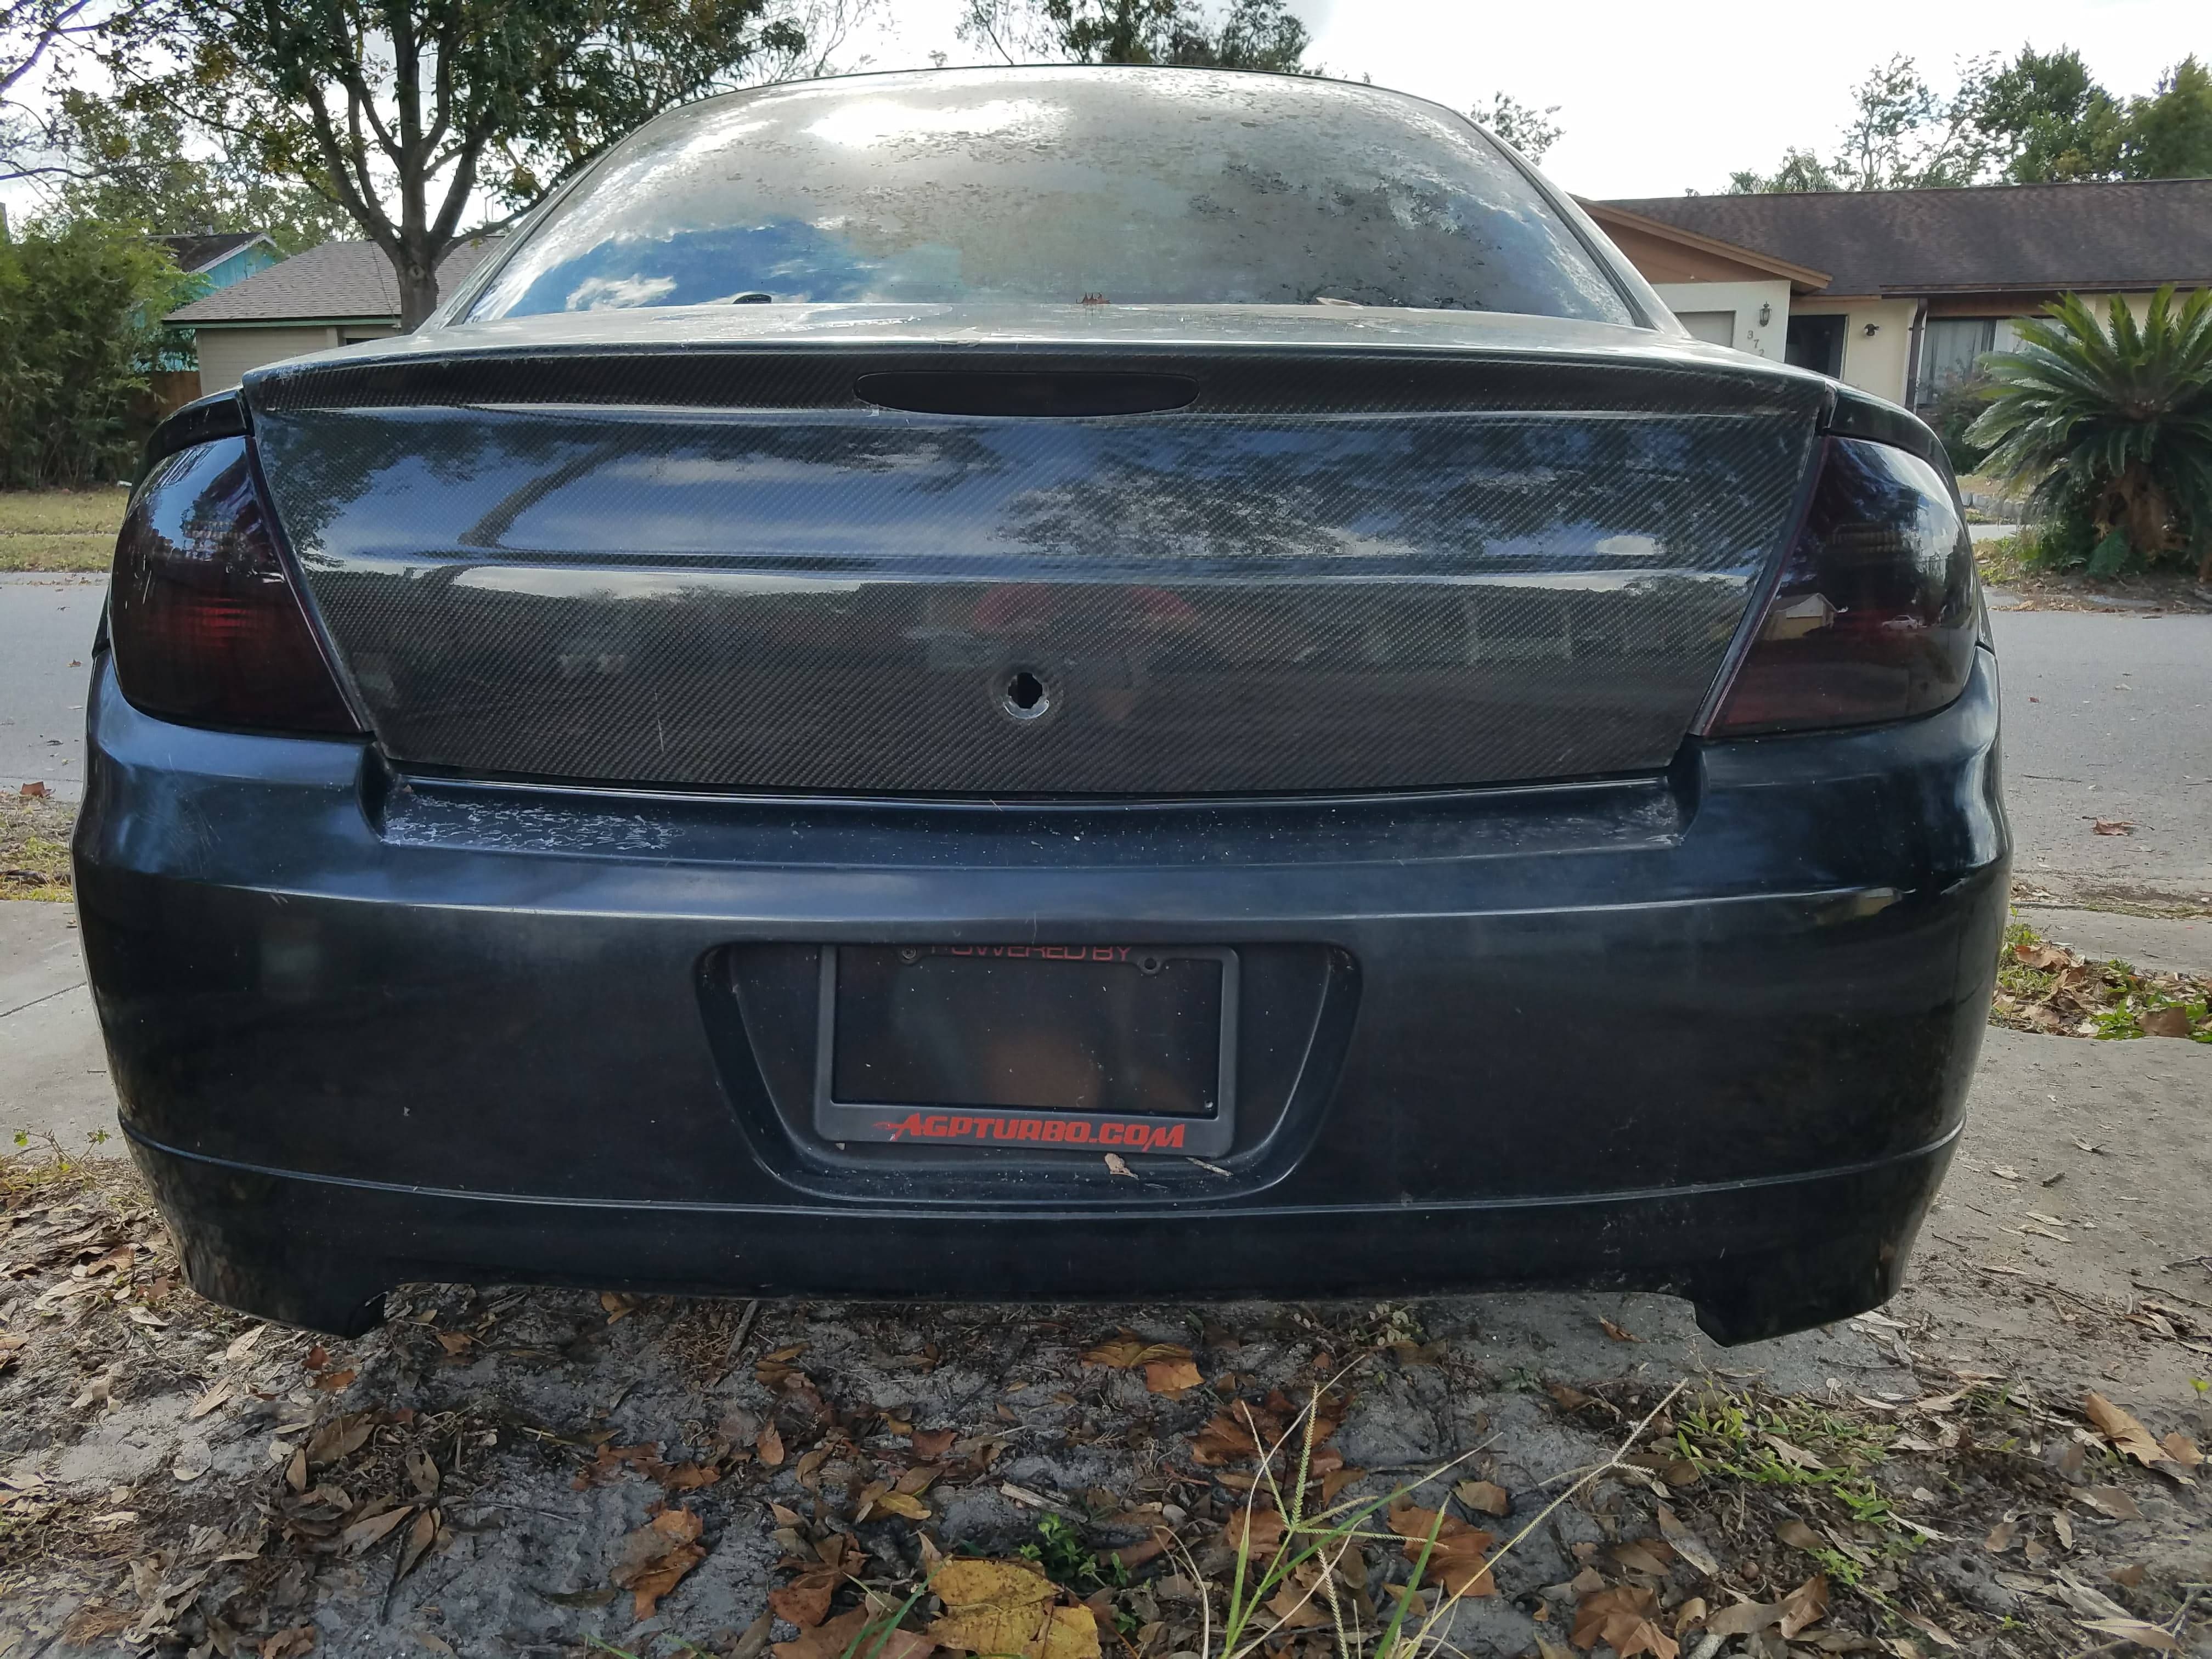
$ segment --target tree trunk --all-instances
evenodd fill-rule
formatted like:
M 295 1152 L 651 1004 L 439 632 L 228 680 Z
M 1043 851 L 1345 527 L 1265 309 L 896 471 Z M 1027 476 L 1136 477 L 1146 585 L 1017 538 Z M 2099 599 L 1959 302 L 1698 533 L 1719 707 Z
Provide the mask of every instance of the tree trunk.
M 441 296 L 435 270 L 435 258 L 425 249 L 403 251 L 393 261 L 400 296 L 400 326 L 403 332 L 412 332 L 434 311 Z
M 2108 482 L 2103 499 L 2093 516 L 2100 538 L 2117 528 L 2124 532 L 2137 556 L 2147 563 L 2155 562 L 2160 555 L 2179 550 L 2182 544 L 2171 504 L 2148 469 L 2138 462 L 2131 462 Z

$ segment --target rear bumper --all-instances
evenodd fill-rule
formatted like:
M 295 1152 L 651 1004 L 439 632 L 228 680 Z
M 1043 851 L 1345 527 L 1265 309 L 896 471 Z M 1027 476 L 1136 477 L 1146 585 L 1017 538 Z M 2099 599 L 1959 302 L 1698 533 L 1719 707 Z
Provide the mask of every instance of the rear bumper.
M 1857 1169 L 1795 1178 L 1585 1199 L 1375 1207 L 1278 1206 L 1216 1212 L 1116 1216 L 1083 1212 L 989 1218 L 805 1209 L 492 1199 L 472 1194 L 306 1177 L 183 1155 L 132 1137 L 132 1150 L 180 1239 L 190 1280 L 204 1295 L 257 1315 L 350 1335 L 374 1322 L 380 1293 L 400 1281 L 544 1282 L 665 1292 L 770 1296 L 788 1293 L 921 1300 L 1099 1299 L 1425 1295 L 1462 1287 L 1605 1286 L 1674 1291 L 1690 1298 L 1707 1334 L 1731 1344 L 1822 1323 L 1880 1304 L 1898 1288 L 1913 1235 L 1948 1163 L 1954 1140 Z
M 1929 720 L 1851 734 L 1691 746 L 1669 777 L 1613 785 L 1340 802 L 1060 808 L 704 800 L 395 781 L 359 745 L 228 736 L 148 720 L 96 677 L 88 795 L 76 849 L 88 957 L 128 1131 L 206 1292 L 251 1310 L 335 1329 L 357 1324 L 373 1293 L 406 1278 L 546 1279 L 699 1291 L 958 1297 L 1411 1293 L 1512 1283 L 1678 1290 L 1729 1341 L 1838 1318 L 1888 1294 L 1949 1152 L 1981 1035 L 2006 900 L 1993 666 L 1984 658 L 1965 698 Z M 822 943 L 1130 941 L 1231 945 L 1246 957 L 1250 1121 L 1214 1170 L 1176 1157 L 1133 1158 L 1133 1183 L 1090 1154 L 842 1149 L 813 1138 L 792 1098 L 811 1030 L 798 992 Z

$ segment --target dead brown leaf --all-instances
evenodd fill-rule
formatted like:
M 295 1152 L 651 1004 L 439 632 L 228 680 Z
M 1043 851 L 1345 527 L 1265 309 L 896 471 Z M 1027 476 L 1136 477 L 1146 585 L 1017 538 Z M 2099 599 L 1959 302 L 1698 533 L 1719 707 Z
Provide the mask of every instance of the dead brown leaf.
M 1124 1328 L 1117 1336 L 1096 1344 L 1080 1355 L 1082 1364 L 1125 1370 L 1141 1368 L 1158 1362 L 1189 1362 L 1194 1358 L 1188 1347 L 1171 1343 L 1151 1342 Z
M 1257 1456 L 1261 1447 L 1245 1426 L 1226 1413 L 1216 1413 L 1193 1438 L 1192 1460 L 1203 1467 L 1215 1467 Z
M 805 1629 L 793 1641 L 772 1644 L 776 1659 L 845 1659 L 848 1653 L 855 1659 L 926 1659 L 936 1644 L 925 1636 L 904 1630 L 881 1628 L 884 1617 L 864 1605 L 814 1628 Z
M 373 1413 L 360 1413 L 338 1415 L 322 1425 L 304 1448 L 307 1462 L 311 1465 L 325 1465 L 347 1457 L 368 1443 L 375 1425 Z
M 234 1378 L 225 1378 L 219 1381 L 197 1398 L 185 1413 L 186 1420 L 196 1420 L 209 1414 L 227 1402 L 237 1390 L 238 1383 Z
M 1186 1357 L 1179 1359 L 1155 1359 L 1145 1364 L 1144 1370 L 1148 1392 L 1173 1398 L 1201 1383 L 1202 1376 L 1194 1360 Z
M 1803 1520 L 1793 1518 L 1784 1522 L 1776 1528 L 1776 1535 L 1779 1541 L 1793 1548 L 1810 1553 L 1825 1547 L 1825 1541 Z
M 436 1540 L 441 1516 L 436 1510 L 426 1508 L 416 1511 L 402 1546 L 394 1581 L 405 1577 L 420 1561 Z
M 1824 1574 L 1817 1574 L 1789 1593 L 1781 1604 L 1778 1627 L 1785 1640 L 1794 1639 L 1801 1631 L 1824 1618 L 1828 1604 L 1828 1584 Z
M 1719 1571 L 1717 1559 L 1698 1535 L 1684 1525 L 1670 1507 L 1662 1504 L 1657 1506 L 1657 1517 L 1662 1535 L 1671 1544 L 1680 1556 L 1698 1572 L 1710 1577 Z
M 1828 1598 L 1826 1575 L 1816 1574 L 1776 1603 L 1740 1601 L 1706 1619 L 1705 1627 L 1708 1636 L 1730 1637 L 1755 1634 L 1769 1628 L 1778 1629 L 1786 1641 L 1825 1615 Z
M 1900 1616 L 1940 1646 L 1950 1650 L 1958 1650 L 1961 1645 L 1959 1640 L 1932 1620 L 1907 1609 L 1899 1608 Z
M 1127 1164 L 1118 1154 L 1109 1152 L 1103 1155 L 1105 1164 L 1110 1175 L 1119 1177 L 1135 1179 L 1134 1173 Z
M 2178 1653 L 2183 1651 L 2180 1641 L 2170 1632 L 2160 1626 L 2133 1618 L 2086 1620 L 2083 1628 L 2162 1651 Z
M 2131 821 L 2099 817 L 2093 820 L 2093 834 L 2112 836 L 2131 835 L 2136 826 Z
M 2136 1023 L 2147 1036 L 2188 1039 L 2192 1034 L 2191 1022 L 2185 1006 L 2171 1004 L 2139 1012 Z
M 1320 1482 L 1322 1500 L 1324 1506 L 1333 1504 L 1345 1488 L 1365 1477 L 1367 1471 L 1362 1468 L 1346 1466 L 1331 1471 L 1322 1475 Z
M 1656 1593 L 1647 1587 L 1623 1585 L 1600 1589 L 1580 1597 L 1570 1639 L 1573 1645 L 1587 1650 L 1601 1642 L 1613 1649 L 1619 1659 L 1632 1659 L 1647 1652 L 1657 1659 L 1676 1659 L 1680 1644 L 1662 1628 Z
M 1407 1560 L 1418 1562 L 1427 1553 L 1426 1578 L 1441 1584 L 1450 1595 L 1474 1597 L 1495 1596 L 1497 1591 L 1486 1556 L 1495 1540 L 1493 1535 L 1449 1515 L 1409 1504 L 1399 1504 L 1389 1510 L 1388 1519 L 1392 1530 L 1406 1540 L 1402 1550 Z
M 635 1618 L 641 1620 L 652 1617 L 659 1600 L 671 1592 L 680 1580 L 706 1558 L 708 1550 L 697 1542 L 702 1527 L 699 1516 L 681 1508 L 666 1510 L 625 1537 L 622 1553 L 611 1576 L 614 1584 L 633 1591 Z
M 1504 1516 L 1510 1511 L 1510 1498 L 1503 1486 L 1486 1480 L 1470 1480 L 1459 1483 L 1455 1488 L 1455 1496 L 1470 1510 L 1493 1516 Z
M 1316 1605 L 1314 1575 L 1303 1572 L 1294 1576 L 1296 1582 L 1285 1581 L 1266 1604 L 1268 1612 L 1274 1615 L 1278 1630 L 1317 1629 L 1329 1622 L 1321 1607 Z
M 928 1520 L 933 1511 L 916 1497 L 894 1488 L 876 1498 L 874 1508 L 878 1513 L 896 1515 L 911 1521 Z
M 2203 1456 L 2192 1437 L 2177 1430 L 2165 1437 L 2158 1443 L 2169 1459 L 2185 1469 L 2198 1468 L 2204 1461 Z
M 1052 1606 L 1058 1588 L 1042 1572 L 1026 1561 L 955 1559 L 945 1561 L 929 1583 L 947 1609 L 926 1632 L 932 1642 L 958 1651 L 1034 1659 L 1100 1659 L 1096 1618 L 1088 1607 Z
M 762 1463 L 769 1468 L 778 1467 L 785 1461 L 785 1449 L 781 1437 L 773 1424 L 768 1424 L 762 1428 L 755 1442 L 755 1450 Z
M 1224 1530 L 1224 1540 L 1231 1549 L 1250 1557 L 1264 1559 L 1275 1553 L 1285 1534 L 1285 1522 L 1279 1513 L 1271 1509 L 1240 1510 L 1233 1513 Z
M 397 1504 L 383 1512 L 356 1522 L 344 1529 L 340 1537 L 341 1547 L 347 1553 L 358 1553 L 369 1548 L 387 1536 L 414 1513 L 410 1505 Z
M 314 1650 L 318 1639 L 318 1627 L 312 1622 L 278 1631 L 264 1638 L 258 1649 L 260 1659 L 295 1659 Z
M 910 1437 L 915 1455 L 924 1459 L 933 1462 L 949 1454 L 958 1436 L 955 1429 L 937 1430 L 917 1431 Z
M 2080 1493 L 2081 1500 L 2110 1518 L 2124 1520 L 2142 1519 L 2142 1513 L 2130 1495 L 2123 1488 L 2114 1486 L 2102 1486 L 2082 1489 Z
M 1816 1472 L 1824 1470 L 1826 1466 L 1815 1455 L 1768 1431 L 1761 1436 L 1774 1454 L 1785 1462 L 1802 1468 Z
M 946 1560 L 930 1582 L 930 1588 L 947 1607 L 992 1605 L 1024 1605 L 1051 1600 L 1058 1589 L 1040 1568 L 1024 1560 L 957 1559 Z
M 790 1583 L 769 1592 L 768 1603 L 779 1618 L 804 1629 L 817 1626 L 826 1618 L 836 1587 L 843 1575 L 832 1569 L 819 1569 L 801 1574 Z
M 1618 1342 L 1627 1343 L 1641 1342 L 1642 1339 L 1634 1335 L 1608 1318 L 1600 1316 L 1599 1323 L 1608 1338 Z
M 2137 1419 L 2094 1390 L 2085 1395 L 2084 1410 L 2093 1425 L 2119 1451 L 2147 1467 L 2166 1457 L 2166 1451 Z

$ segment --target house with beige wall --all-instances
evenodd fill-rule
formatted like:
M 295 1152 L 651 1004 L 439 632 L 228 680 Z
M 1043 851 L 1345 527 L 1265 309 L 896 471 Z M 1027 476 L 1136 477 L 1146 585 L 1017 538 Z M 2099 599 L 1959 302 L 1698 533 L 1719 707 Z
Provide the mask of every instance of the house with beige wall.
M 191 331 L 197 348 L 203 394 L 235 388 L 247 370 L 285 358 L 399 332 L 399 299 L 397 282 L 386 255 L 370 241 L 337 241 L 318 246 L 184 306 L 165 319 L 173 326 Z M 493 244 L 489 237 L 458 242 L 438 264 L 441 282 L 449 287 L 473 269 Z
M 2012 344 L 2015 323 L 2066 291 L 2100 305 L 2118 293 L 2140 319 L 2159 286 L 2212 287 L 2212 179 L 1966 188 L 1647 198 L 1583 204 L 1695 335 L 1826 373 L 1891 400 L 1923 410 L 1969 374 L 1980 356 Z

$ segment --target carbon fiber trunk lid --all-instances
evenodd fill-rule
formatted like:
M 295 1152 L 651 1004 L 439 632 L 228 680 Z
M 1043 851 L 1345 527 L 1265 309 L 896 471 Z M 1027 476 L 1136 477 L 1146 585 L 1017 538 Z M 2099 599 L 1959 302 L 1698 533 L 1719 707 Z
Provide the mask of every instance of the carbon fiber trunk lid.
M 249 383 L 257 446 L 276 508 L 379 740 L 402 767 L 733 792 L 961 796 L 1154 795 L 1424 789 L 1658 769 L 1675 751 L 1788 526 L 1822 403 L 1819 383 L 1604 329 L 1605 349 L 1486 338 L 1474 328 L 1449 350 L 1219 343 L 1035 342 L 956 349 L 907 340 L 669 345 L 665 341 L 454 351 L 423 337 L 382 361 L 313 360 Z M 947 414 L 883 408 L 854 393 L 860 377 L 947 370 L 1164 375 L 1192 389 L 1183 408 L 1099 416 Z

